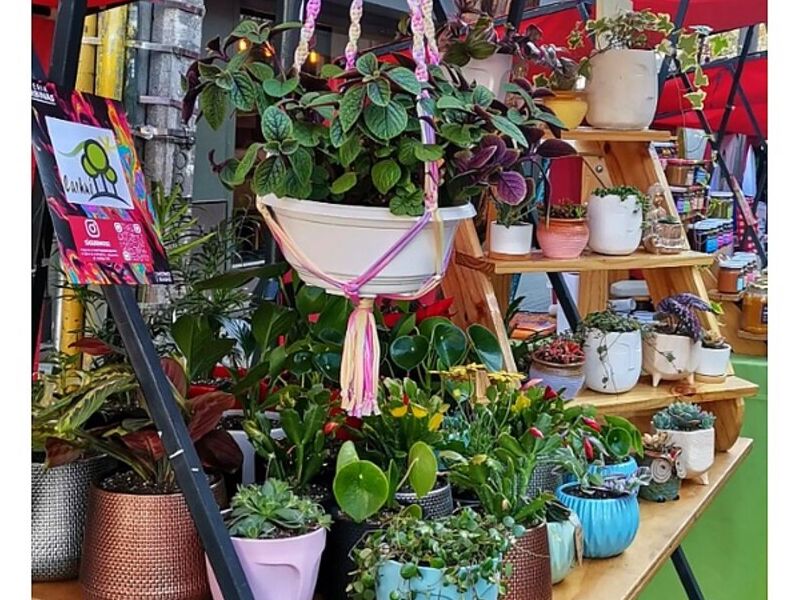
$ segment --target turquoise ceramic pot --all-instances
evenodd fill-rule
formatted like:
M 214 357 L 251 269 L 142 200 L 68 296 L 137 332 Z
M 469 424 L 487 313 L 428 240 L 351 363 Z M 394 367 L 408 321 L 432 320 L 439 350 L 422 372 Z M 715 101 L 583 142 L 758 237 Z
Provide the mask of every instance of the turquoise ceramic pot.
M 577 527 L 573 522 L 568 520 L 561 522 L 547 522 L 552 584 L 557 584 L 565 578 L 577 564 L 577 551 L 575 543 L 575 534 Z
M 464 593 L 459 592 L 455 586 L 445 585 L 442 570 L 425 567 L 420 567 L 421 576 L 408 580 L 402 578 L 400 572 L 402 564 L 391 560 L 384 563 L 379 567 L 376 585 L 376 600 L 390 600 L 390 594 L 396 590 L 407 595 L 411 592 L 415 592 L 419 598 L 427 600 L 497 600 L 499 595 L 499 589 L 497 585 L 482 579 L 471 589 Z
M 627 494 L 618 498 L 608 499 L 593 499 L 574 496 L 564 491 L 577 486 L 573 482 L 560 486 L 556 495 L 558 500 L 577 514 L 583 527 L 584 537 L 584 556 L 591 558 L 604 558 L 619 555 L 633 542 L 639 526 L 639 507 L 636 495 Z
M 631 456 L 626 461 L 617 464 L 603 465 L 589 465 L 588 470 L 591 473 L 599 472 L 604 478 L 617 475 L 622 475 L 628 477 L 636 472 L 638 467 L 636 460 Z M 564 483 L 570 483 L 577 480 L 573 475 L 569 474 L 564 477 Z

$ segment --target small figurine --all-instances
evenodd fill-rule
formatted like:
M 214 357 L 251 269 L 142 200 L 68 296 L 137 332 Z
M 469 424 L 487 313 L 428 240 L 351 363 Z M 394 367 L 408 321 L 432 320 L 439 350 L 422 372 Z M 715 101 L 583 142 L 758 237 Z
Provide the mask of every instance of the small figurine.
M 643 438 L 644 454 L 641 458 L 637 458 L 638 465 L 650 467 L 652 475 L 652 480 L 648 486 L 642 486 L 639 490 L 639 497 L 647 500 L 661 503 L 670 500 L 678 500 L 683 468 L 680 448 L 669 443 L 669 435 L 666 431 L 655 434 L 644 434 Z
M 656 183 L 649 189 L 650 208 L 644 216 L 644 230 L 642 239 L 644 247 L 648 252 L 658 254 L 671 254 L 678 253 L 686 249 L 686 243 L 683 236 L 683 225 L 678 218 L 669 214 L 665 206 L 666 200 L 663 189 Z

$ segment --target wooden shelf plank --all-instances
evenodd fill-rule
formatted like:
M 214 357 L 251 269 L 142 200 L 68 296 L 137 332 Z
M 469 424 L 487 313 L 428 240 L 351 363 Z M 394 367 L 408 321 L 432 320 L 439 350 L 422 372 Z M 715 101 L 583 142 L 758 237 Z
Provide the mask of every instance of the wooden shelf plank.
M 45 583 L 32 583 L 32 600 L 81 600 L 82 596 L 80 586 L 76 579 L 71 581 L 65 581 Z
M 693 388 L 684 382 L 665 382 L 655 388 L 651 385 L 649 376 L 644 376 L 634 389 L 624 394 L 604 394 L 585 389 L 570 403 L 577 405 L 591 404 L 596 406 L 600 414 L 623 414 L 664 408 L 680 396 L 696 403 L 708 403 L 752 396 L 759 390 L 757 385 L 735 376 L 729 376 L 724 383 L 696 383 Z
M 737 302 L 741 300 L 744 294 L 744 291 L 741 291 L 735 294 L 719 292 L 717 289 L 708 289 L 708 295 L 710 299 L 721 302 Z
M 684 480 L 679 500 L 662 504 L 640 501 L 640 528 L 632 545 L 618 557 L 607 559 L 587 559 L 562 582 L 553 588 L 553 600 L 632 600 L 637 597 L 681 542 L 691 527 L 699 518 L 752 449 L 753 440 L 740 437 L 728 452 L 718 453 L 714 464 L 709 473 L 709 485 L 702 485 Z
M 764 342 L 768 341 L 768 334 L 765 333 L 763 334 L 752 333 L 742 329 L 739 329 L 738 332 L 739 337 L 749 340 L 760 341 Z
M 540 251 L 532 251 L 530 255 L 516 259 L 498 259 L 469 257 L 457 252 L 456 261 L 461 265 L 496 274 L 506 274 L 538 272 L 602 271 L 636 269 L 654 269 L 675 267 L 708 266 L 713 265 L 714 257 L 708 254 L 692 251 L 685 251 L 678 254 L 652 254 L 642 250 L 638 250 L 632 254 L 625 256 L 609 256 L 591 253 L 585 254 L 575 259 L 555 259 L 545 258 Z
M 672 140 L 674 136 L 668 131 L 653 130 L 649 129 L 641 130 L 623 130 L 597 129 L 589 127 L 580 127 L 570 130 L 564 130 L 562 133 L 562 139 L 567 140 L 609 142 L 663 142 Z

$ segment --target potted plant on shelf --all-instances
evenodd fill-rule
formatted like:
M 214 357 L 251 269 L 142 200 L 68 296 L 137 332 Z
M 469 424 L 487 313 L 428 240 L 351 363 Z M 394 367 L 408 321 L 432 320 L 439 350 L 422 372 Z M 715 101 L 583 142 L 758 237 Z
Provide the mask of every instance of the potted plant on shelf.
M 55 370 L 49 374 L 37 374 L 32 386 L 32 409 L 31 520 L 31 574 L 33 582 L 72 579 L 78 575 L 90 483 L 113 466 L 104 452 L 93 452 L 91 448 L 76 448 L 59 442 L 67 433 L 105 419 L 104 415 L 129 405 L 126 395 L 137 387 L 133 374 L 127 365 L 111 364 L 83 370 L 78 365 L 82 355 L 57 356 Z
M 639 488 L 639 498 L 660 503 L 678 499 L 683 471 L 683 463 L 680 458 L 682 450 L 670 442 L 669 435 L 665 430 L 655 434 L 644 434 L 643 440 L 644 452 L 642 456 L 637 458 L 639 465 L 650 468 L 652 475 L 652 479 L 649 485 Z
M 539 53 L 535 60 L 537 64 L 545 66 L 549 72 L 537 74 L 533 79 L 535 86 L 552 90 L 552 95 L 547 95 L 542 98 L 544 105 L 551 109 L 557 118 L 564 124 L 567 129 L 575 129 L 581 124 L 588 110 L 588 105 L 585 89 L 579 89 L 579 81 L 582 85 L 589 72 L 589 60 L 585 57 L 577 61 L 566 55 L 566 49 L 547 44 L 538 46 Z
M 536 228 L 536 237 L 543 254 L 546 258 L 563 259 L 572 259 L 580 256 L 589 242 L 590 231 L 586 221 L 587 209 L 582 203 L 563 202 L 556 204 L 548 202 L 540 206 L 540 212 Z
M 730 363 L 731 347 L 722 335 L 706 330 L 703 334 L 696 371 L 697 374 L 707 377 L 724 379 L 727 375 L 728 369 Z
M 645 371 L 652 376 L 652 386 L 657 386 L 661 380 L 674 380 L 687 379 L 690 384 L 694 384 L 694 373 L 697 367 L 703 329 L 696 311 L 714 312 L 713 306 L 692 293 L 683 293 L 664 298 L 656 305 L 655 322 L 644 331 L 643 363 Z
M 549 337 L 539 342 L 534 342 L 529 373 L 530 379 L 540 379 L 543 384 L 559 391 L 565 400 L 573 400 L 583 387 L 585 379 L 584 370 L 585 356 L 581 340 L 571 334 L 563 334 Z
M 590 234 L 588 244 L 592 251 L 608 255 L 629 255 L 639 247 L 642 237 L 643 215 L 649 204 L 647 197 L 638 189 L 630 186 L 618 186 L 609 188 L 598 188 L 590 196 L 587 203 L 587 219 Z
M 627 477 L 620 475 L 604 477 L 598 473 L 589 472 L 584 462 L 576 457 L 569 447 L 559 450 L 561 463 L 577 480 L 563 485 L 558 489 L 556 496 L 558 500 L 576 513 L 583 527 L 584 537 L 584 556 L 591 558 L 606 558 L 620 554 L 633 542 L 639 526 L 639 507 L 636 495 L 640 487 L 649 483 L 651 475 L 647 467 L 639 467 L 635 473 Z
M 583 557 L 583 537 L 582 526 L 576 513 L 556 500 L 547 503 L 546 511 L 548 544 L 550 557 L 551 581 L 553 585 L 561 582 L 567 577 L 574 567 L 581 564 Z
M 637 462 L 635 457 L 642 456 L 644 450 L 641 431 L 626 418 L 609 415 L 604 415 L 602 425 L 591 419 L 584 418 L 585 423 L 595 430 L 596 434 L 587 438 L 595 449 L 592 457 L 586 457 L 589 463 L 595 462 L 587 467 L 590 472 L 597 472 L 604 477 L 622 475 L 626 477 L 635 473 L 637 469 Z
M 703 89 L 709 82 L 699 62 L 701 34 L 697 27 L 691 33 L 675 28 L 668 14 L 645 10 L 626 12 L 578 23 L 569 38 L 569 46 L 574 49 L 583 46 L 586 37 L 591 36 L 595 41 L 595 49 L 589 61 L 589 79 L 587 90 L 589 105 L 587 120 L 593 127 L 613 129 L 643 129 L 649 126 L 655 116 L 658 94 L 657 54 L 676 57 L 681 71 L 693 73 L 692 88 L 684 95 L 693 108 L 702 109 L 705 93 Z M 714 39 L 711 53 L 715 55 L 725 48 L 724 40 Z M 678 36 L 673 46 L 670 37 Z
M 658 433 L 663 431 L 669 435 L 669 442 L 681 449 L 682 477 L 695 479 L 704 484 L 708 484 L 708 477 L 707 472 L 713 464 L 714 460 L 715 441 L 714 428 L 715 417 L 712 413 L 704 411 L 696 404 L 680 402 L 676 402 L 654 414 L 652 424 Z
M 589 313 L 582 323 L 584 341 L 586 385 L 594 391 L 613 394 L 627 392 L 637 384 L 642 371 L 642 339 L 639 322 L 634 319 L 619 315 L 611 311 Z
M 509 517 L 525 529 L 514 546 L 503 558 L 504 565 L 510 565 L 511 573 L 505 577 L 506 588 L 504 597 L 510 600 L 549 600 L 552 596 L 549 550 L 547 538 L 546 504 L 553 497 L 548 493 L 540 493 L 535 496 L 529 495 L 529 485 L 537 459 L 535 453 L 529 452 L 509 433 L 503 431 L 497 439 L 491 455 L 481 454 L 468 459 L 454 452 L 447 453 L 445 459 L 449 466 L 448 477 L 453 484 L 470 491 L 478 498 L 480 509 L 501 521 Z
M 234 547 L 255 600 L 312 600 L 326 538 L 326 531 L 332 521 L 322 507 L 309 498 L 297 496 L 286 482 L 269 478 L 261 485 L 253 484 L 241 487 L 231 500 L 231 511 L 227 523 Z M 225 600 L 207 557 L 206 563 L 212 596 L 215 600 Z
M 362 541 L 354 552 L 357 568 L 353 581 L 348 588 L 351 598 L 358 600 L 410 600 L 423 597 L 439 598 L 443 600 L 497 600 L 502 586 L 502 556 L 509 551 L 516 537 L 523 532 L 523 528 L 513 523 L 513 519 L 499 521 L 491 515 L 482 515 L 469 508 L 463 508 L 457 513 L 441 519 L 427 520 L 417 518 L 412 514 L 400 515 L 391 520 L 384 529 L 373 532 Z

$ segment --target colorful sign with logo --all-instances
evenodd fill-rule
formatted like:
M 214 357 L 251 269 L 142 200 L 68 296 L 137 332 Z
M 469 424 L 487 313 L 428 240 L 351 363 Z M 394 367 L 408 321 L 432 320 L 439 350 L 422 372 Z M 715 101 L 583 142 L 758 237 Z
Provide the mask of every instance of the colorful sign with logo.
M 132 135 L 121 104 L 116 101 L 78 92 L 64 92 L 50 83 L 32 82 L 32 146 L 59 247 L 62 268 L 71 282 L 81 284 L 152 284 L 173 282 L 166 254 L 154 230 L 149 198 L 140 164 L 135 152 Z

